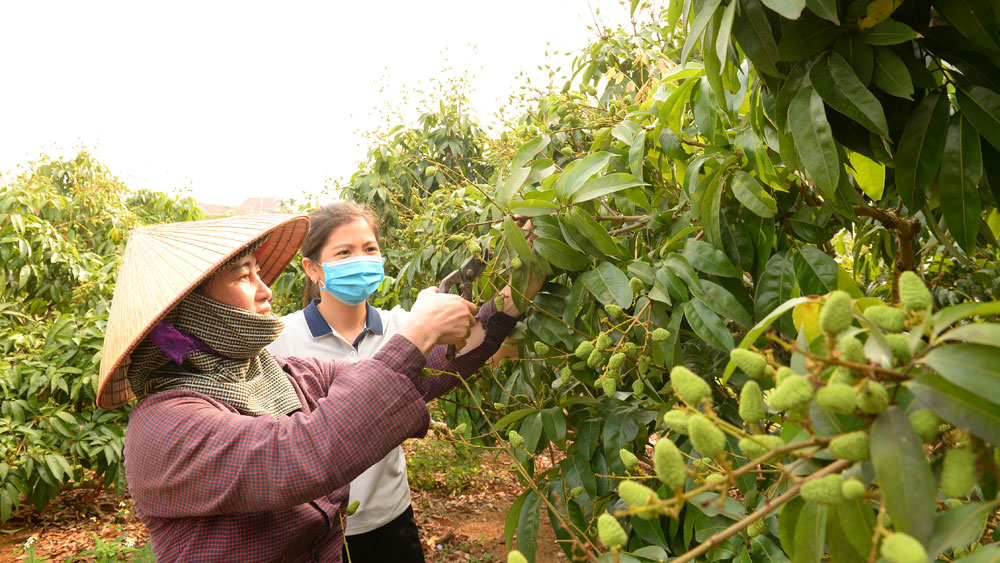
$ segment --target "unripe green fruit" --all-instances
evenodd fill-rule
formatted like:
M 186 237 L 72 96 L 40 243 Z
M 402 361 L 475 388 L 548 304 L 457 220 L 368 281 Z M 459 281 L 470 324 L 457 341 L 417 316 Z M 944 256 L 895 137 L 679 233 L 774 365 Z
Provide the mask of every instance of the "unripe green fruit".
M 498 311 L 502 311 L 504 307 L 504 299 L 502 295 L 497 295 L 494 299 L 494 304 L 496 308 Z
M 510 443 L 514 448 L 518 448 L 523 446 L 526 440 L 515 430 L 511 430 L 508 434 L 508 438 Z
M 619 306 L 615 304 L 610 304 L 605 307 L 605 310 L 610 318 L 615 320 L 620 319 L 623 315 L 623 309 Z
M 929 409 L 920 409 L 909 414 L 909 419 L 912 425 L 919 435 L 924 443 L 930 443 L 935 439 L 939 431 L 941 420 L 934 412 Z
M 858 408 L 864 412 L 870 414 L 877 414 L 886 408 L 889 402 L 888 393 L 882 384 L 878 382 L 870 380 L 865 384 L 856 392 L 856 400 Z
M 953 498 L 965 498 L 976 483 L 976 453 L 970 448 L 954 448 L 945 453 L 940 481 L 941 490 L 947 496 Z
M 730 354 L 732 360 L 745 374 L 752 378 L 758 378 L 762 376 L 767 365 L 766 358 L 760 354 L 749 350 L 736 348 L 732 350 Z
M 590 354 L 587 359 L 587 366 L 591 368 L 597 368 L 603 364 L 604 357 L 601 351 L 594 349 Z
M 918 540 L 907 534 L 899 532 L 897 532 L 888 536 L 882 543 L 880 551 L 883 558 L 890 563 L 927 563 L 928 559 L 927 553 L 923 546 Z
M 612 370 L 617 370 L 621 368 L 624 362 L 625 358 L 625 354 L 621 352 L 612 355 L 609 359 L 608 364 L 608 368 Z
M 855 390 L 851 386 L 839 383 L 831 383 L 817 391 L 816 396 L 817 405 L 822 409 L 832 413 L 849 414 L 854 412 L 856 405 L 856 395 Z
M 582 341 L 578 346 L 575 351 L 575 356 L 581 359 L 587 359 L 590 355 L 595 349 L 594 344 L 589 341 Z
M 540 356 L 544 356 L 548 354 L 550 350 L 548 345 L 540 341 L 536 341 L 534 344 L 534 350 L 536 355 Z
M 849 328 L 853 320 L 852 313 L 852 309 L 851 296 L 843 290 L 836 290 L 830 293 L 825 304 L 821 310 L 819 316 L 819 325 L 821 330 L 827 334 L 836 335 Z
M 437 167 L 432 165 L 431 166 L 427 166 L 424 171 L 424 176 L 428 178 L 433 177 L 437 172 Z
M 466 246 L 469 253 L 476 255 L 482 254 L 482 249 L 478 241 L 471 240 L 466 241 Z
M 841 435 L 833 439 L 829 444 L 829 453 L 839 459 L 844 459 L 854 461 L 864 461 L 868 459 L 870 455 L 869 446 L 870 441 L 869 436 L 865 431 L 856 431 Z
M 607 332 L 601 332 L 598 336 L 595 342 L 595 348 L 599 350 L 604 350 L 612 345 L 612 341 L 610 337 Z
M 622 348 L 623 352 L 625 353 L 627 357 L 631 358 L 635 358 L 638 352 L 638 348 L 634 342 L 626 342 Z
M 842 503 L 845 500 L 841 490 L 844 482 L 843 476 L 839 474 L 831 474 L 820 478 L 809 481 L 803 484 L 800 490 L 801 497 L 806 501 L 811 503 L 825 505 L 834 505 Z
M 601 382 L 602 389 L 606 397 L 610 398 L 613 397 L 616 391 L 617 387 L 615 380 L 611 378 L 605 377 L 600 380 Z
M 758 536 L 766 530 L 766 524 L 762 518 L 751 523 L 747 528 L 747 535 L 750 539 Z
M 690 404 L 698 404 L 703 400 L 711 397 L 711 389 L 707 383 L 700 377 L 696 375 L 684 366 L 676 366 L 671 370 L 670 377 L 671 385 L 674 391 L 681 399 Z
M 755 459 L 761 457 L 771 450 L 783 446 L 784 442 L 780 436 L 774 435 L 765 435 L 754 435 L 750 437 L 741 438 L 738 444 L 740 449 L 745 455 L 751 459 Z
M 898 283 L 900 300 L 907 311 L 925 310 L 932 305 L 932 297 L 926 286 L 917 274 L 912 271 L 904 271 L 900 276 Z
M 632 388 L 634 394 L 639 394 L 645 391 L 645 386 L 642 381 L 637 379 L 637 380 L 633 381 Z
M 813 397 L 814 391 L 813 385 L 809 379 L 803 376 L 787 376 L 770 395 L 768 401 L 768 405 L 779 412 L 783 412 L 796 409 L 807 405 Z
M 845 361 L 862 364 L 867 364 L 867 358 L 864 352 L 864 346 L 862 342 L 855 337 L 851 336 L 840 340 L 838 347 L 840 354 L 840 358 Z
M 690 439 L 695 448 L 703 455 L 709 457 L 714 457 L 720 454 L 725 449 L 726 441 L 725 435 L 713 422 L 701 415 L 695 415 L 691 417 L 688 427 Z
M 641 293 L 645 288 L 644 283 L 640 279 L 636 277 L 632 277 L 629 281 L 629 285 L 630 289 L 633 293 Z
M 670 332 L 666 329 L 661 327 L 654 330 L 651 336 L 652 340 L 658 342 L 667 340 L 670 336 Z
M 360 500 L 355 500 L 350 503 L 346 510 L 348 516 L 355 514 L 358 509 L 360 505 Z
M 692 466 L 698 471 L 709 471 L 713 470 L 712 463 L 713 462 L 712 458 L 707 457 L 703 457 L 693 461 Z
M 565 156 L 571 156 L 574 152 L 572 147 L 568 146 L 564 146 L 559 149 L 559 153 Z
M 563 384 L 568 383 L 572 376 L 572 370 L 567 367 L 563 367 L 559 372 L 559 377 Z
M 855 379 L 850 369 L 841 366 L 834 369 L 827 381 L 828 385 L 839 384 L 845 385 L 853 387 L 855 383 Z
M 723 475 L 716 473 L 711 473 L 705 477 L 705 484 L 708 485 L 718 482 L 723 481 L 728 481 L 727 477 Z
M 622 462 L 626 469 L 631 470 L 638 466 L 638 459 L 635 454 L 623 448 L 619 450 L 619 455 Z
M 570 490 L 570 494 L 569 492 L 571 498 L 575 498 L 579 497 L 584 491 L 586 489 L 582 486 L 577 486 Z
M 913 359 L 909 347 L 909 335 L 904 333 L 899 334 L 887 334 L 885 337 L 891 351 L 897 363 L 902 364 L 907 364 Z
M 510 264 L 511 268 L 515 269 L 519 269 L 521 268 L 523 264 L 520 258 L 518 257 L 514 257 L 513 259 L 512 257 Z
M 515 550 L 508 553 L 507 563 L 528 563 L 526 557 L 517 550 Z
M 855 500 L 861 498 L 866 492 L 866 487 L 859 479 L 851 478 L 844 481 L 841 486 L 841 495 L 847 500 Z
M 666 425 L 672 431 L 684 434 L 688 434 L 688 424 L 691 417 L 686 412 L 679 410 L 673 410 L 666 412 L 663 418 Z
M 797 375 L 792 369 L 786 366 L 781 366 L 776 372 L 774 377 L 776 386 L 780 386 L 788 377 Z
M 669 438 L 661 437 L 656 443 L 654 447 L 654 470 L 659 480 L 668 486 L 674 488 L 679 488 L 684 485 L 686 478 L 686 467 L 681 453 L 673 442 Z
M 902 310 L 892 307 L 880 305 L 875 305 L 867 308 L 864 312 L 864 317 L 877 327 L 888 333 L 898 333 L 904 330 L 905 313 Z
M 618 490 L 619 495 L 630 507 L 643 506 L 647 505 L 651 499 L 658 498 L 654 490 L 637 482 L 629 480 L 624 480 L 619 483 Z
M 601 542 L 606 548 L 615 550 L 625 545 L 628 539 L 628 537 L 624 530 L 615 518 L 607 512 L 599 516 L 597 524 L 598 530 L 598 536 Z
M 742 419 L 749 423 L 756 423 L 763 419 L 766 415 L 766 411 L 760 387 L 756 381 L 750 380 L 745 383 L 741 392 L 739 400 L 739 414 Z
M 640 374 L 646 375 L 649 371 L 650 366 L 651 362 L 651 357 L 646 356 L 639 359 L 638 366 L 638 370 Z
M 453 433 L 455 434 L 459 434 L 460 435 L 465 433 L 467 429 L 468 428 L 466 423 L 461 423 L 453 429 Z

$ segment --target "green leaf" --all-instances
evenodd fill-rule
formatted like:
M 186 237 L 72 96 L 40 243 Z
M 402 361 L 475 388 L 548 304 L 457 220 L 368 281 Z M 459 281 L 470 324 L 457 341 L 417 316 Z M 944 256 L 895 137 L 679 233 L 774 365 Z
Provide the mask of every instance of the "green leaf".
M 560 240 L 544 237 L 537 237 L 533 243 L 535 251 L 550 263 L 558 268 L 569 271 L 580 271 L 586 269 L 589 264 L 587 257 Z
M 528 495 L 521 509 L 517 524 L 517 549 L 530 561 L 534 561 L 538 542 L 538 537 L 540 525 L 540 517 L 541 497 L 532 490 Z
M 721 318 L 699 299 L 695 298 L 684 304 L 684 314 L 696 335 L 710 345 L 721 351 L 728 353 L 734 346 L 732 335 Z
M 1000 150 L 1000 94 L 985 87 L 960 85 L 956 90 L 957 100 L 962 112 L 985 139 L 995 148 Z
M 522 230 L 509 215 L 503 219 L 503 230 L 507 246 L 512 249 L 522 260 L 535 261 L 530 248 L 526 240 Z
M 810 289 L 818 289 L 815 293 L 825 294 L 838 289 L 839 275 L 839 267 L 835 260 L 821 250 L 812 246 L 799 246 L 798 251 L 799 264 L 798 283 L 804 294 Z
M 728 258 L 725 253 L 704 242 L 691 239 L 687 239 L 683 255 L 694 268 L 707 274 L 731 277 L 737 277 L 741 274 Z
M 837 12 L 837 0 L 806 0 L 806 7 L 815 14 L 823 19 L 839 25 L 840 23 Z
M 586 182 L 577 190 L 569 194 L 571 203 L 578 203 L 591 200 L 609 194 L 614 193 L 631 187 L 647 185 L 635 176 L 625 173 L 611 173 Z
M 4 488 L 0 488 L 0 523 L 6 522 L 10 517 L 12 510 L 12 497 L 9 491 Z
M 515 201 L 510 203 L 509 207 L 512 213 L 516 215 L 522 215 L 526 217 L 533 217 L 551 215 L 559 210 L 560 205 L 547 200 L 528 199 Z
M 787 312 L 796 306 L 802 303 L 816 301 L 810 297 L 799 297 L 785 302 L 772 311 L 749 330 L 737 347 L 741 349 L 749 349 L 764 333 L 773 322 Z M 727 364 L 723 377 L 723 383 L 727 382 L 729 378 L 736 368 L 736 364 L 731 360 Z
M 974 392 L 986 400 L 1000 404 L 1000 348 L 981 344 L 954 344 L 934 348 L 919 362 L 930 367 L 945 379 L 954 384 Z
M 912 28 L 905 24 L 891 19 L 888 19 L 863 32 L 861 36 L 866 43 L 872 45 L 894 45 L 916 39 L 917 34 Z
M 577 207 L 570 207 L 565 217 L 575 231 L 591 243 L 602 253 L 607 256 L 619 259 L 625 259 L 625 254 L 623 250 L 600 224 L 587 212 Z
M 601 262 L 596 269 L 583 273 L 579 278 L 598 301 L 605 305 L 614 303 L 624 308 L 631 307 L 633 295 L 629 285 L 629 280 L 622 271 L 609 262 Z
M 714 311 L 723 317 L 735 321 L 743 327 L 750 327 L 753 323 L 752 318 L 743 306 L 732 293 L 723 287 L 708 280 L 701 280 L 702 290 L 691 289 L 693 293 Z
M 831 128 L 827 120 L 823 100 L 812 87 L 803 87 L 793 99 L 788 109 L 788 127 L 791 131 L 797 150 L 805 170 L 827 198 L 832 199 L 839 180 L 841 166 Z
M 793 257 L 790 252 L 784 251 L 773 255 L 768 261 L 763 274 L 757 282 L 755 290 L 756 294 L 754 302 L 755 311 L 755 318 L 763 319 L 782 304 L 791 298 L 796 286 L 796 276 Z M 791 331 L 792 327 L 790 319 L 780 323 L 781 332 Z
M 548 146 L 550 139 L 548 135 L 543 134 L 534 138 L 520 147 L 516 152 L 511 161 L 511 170 L 515 170 L 523 167 L 534 157 Z
M 926 197 L 927 189 L 937 176 L 947 131 L 949 107 L 947 95 L 941 94 L 933 94 L 921 101 L 911 115 L 903 131 L 895 157 L 897 190 L 901 199 L 911 211 L 922 207 Z
M 890 95 L 906 99 L 912 99 L 914 88 L 909 70 L 903 61 L 889 47 L 876 47 L 874 51 L 875 59 L 872 80 L 873 84 Z
M 781 72 L 777 68 L 778 54 L 777 45 L 774 39 L 774 34 L 760 0 L 740 0 L 742 11 L 741 17 L 735 19 L 733 27 L 733 34 L 757 71 L 772 76 L 780 76 Z
M 867 86 L 871 81 L 872 76 L 874 69 L 874 52 L 872 46 L 865 43 L 855 34 L 849 34 L 839 38 L 834 45 L 833 50 L 842 56 L 849 64 L 860 81 Z
M 634 137 L 629 150 L 629 159 L 631 174 L 641 182 L 643 178 L 643 165 L 645 154 L 645 145 L 646 131 L 641 129 Z
M 935 519 L 933 535 L 927 549 L 928 556 L 935 558 L 949 550 L 960 550 L 964 549 L 977 540 L 988 516 L 1000 502 L 995 500 L 987 503 L 972 502 L 939 514 Z
M 850 165 L 853 171 L 853 176 L 855 181 L 865 194 L 874 201 L 880 201 L 883 195 L 885 184 L 885 165 L 874 161 L 859 153 L 848 151 L 847 154 Z
M 513 541 L 514 535 L 517 530 L 517 526 L 523 506 L 529 494 L 536 494 L 532 491 L 526 489 L 515 501 L 507 513 L 505 523 L 505 538 L 507 549 L 512 551 L 513 547 Z
M 879 480 L 883 500 L 896 530 L 909 534 L 925 545 L 932 537 L 936 508 L 936 483 L 923 449 L 921 439 L 911 425 L 907 416 L 899 407 L 891 406 L 882 412 L 873 424 L 870 438 L 871 460 Z
M 862 83 L 842 56 L 832 51 L 828 56 L 819 58 L 812 66 L 809 75 L 814 89 L 829 106 L 860 124 L 873 133 L 888 138 L 888 127 L 881 103 Z
M 803 17 L 784 27 L 781 38 L 778 43 L 779 60 L 786 61 L 796 61 L 808 58 L 820 52 L 834 42 L 840 33 L 838 26 L 832 23 L 818 18 L 807 12 Z
M 727 61 L 727 56 L 735 11 L 738 1 L 732 0 L 726 7 L 723 12 L 716 38 L 715 53 L 721 66 L 724 66 Z
M 685 63 L 691 50 L 695 44 L 699 42 L 708 24 L 712 19 L 722 0 L 706 0 L 699 11 L 692 20 L 681 54 L 681 64 Z
M 982 317 L 1000 315 L 1000 302 L 988 302 L 986 303 L 968 303 L 956 305 L 944 308 L 934 314 L 933 319 L 934 324 L 933 331 L 935 335 L 939 334 L 958 321 L 972 317 Z
M 568 202 L 575 192 L 585 184 L 587 180 L 605 168 L 611 158 L 611 154 L 607 152 L 600 152 L 587 155 L 581 159 L 575 160 L 568 165 L 560 175 L 555 184 L 556 195 L 561 201 Z
M 856 555 L 861 557 L 862 561 L 866 561 L 870 552 L 875 521 L 875 515 L 868 503 L 860 500 L 842 502 L 836 509 L 836 517 L 832 520 L 837 520 L 848 543 L 854 551 Z
M 752 560 L 756 563 L 789 563 L 789 559 L 773 541 L 765 535 L 761 535 L 750 539 L 750 543 L 752 547 Z
M 987 51 L 992 51 L 996 54 L 1000 54 L 1000 34 L 998 34 L 997 27 L 1000 20 L 995 3 L 981 0 L 954 0 L 950 2 L 944 2 L 942 6 L 936 8 L 955 28 L 979 47 Z
M 827 506 L 806 503 L 799 514 L 795 525 L 792 560 L 798 563 L 820 563 L 823 554 L 826 538 L 827 516 Z
M 941 335 L 939 341 L 960 341 L 996 347 L 1000 347 L 1000 324 L 992 323 L 972 323 L 957 327 Z
M 742 170 L 738 169 L 734 171 L 730 185 L 734 195 L 745 207 L 758 216 L 767 218 L 775 216 L 777 210 L 777 204 L 773 197 L 765 190 L 763 185 L 755 178 Z
M 762 0 L 764 5 L 786 18 L 792 20 L 797 20 L 806 5 L 806 0 Z
M 1000 557 L 1000 542 L 995 542 L 987 545 L 981 546 L 973 553 L 960 559 L 953 560 L 953 563 L 995 563 Z
M 980 216 L 982 207 L 977 186 L 983 171 L 980 135 L 962 114 L 956 114 L 951 119 L 942 156 L 939 184 L 941 209 L 946 225 L 958 244 L 967 253 L 973 252 L 979 230 Z

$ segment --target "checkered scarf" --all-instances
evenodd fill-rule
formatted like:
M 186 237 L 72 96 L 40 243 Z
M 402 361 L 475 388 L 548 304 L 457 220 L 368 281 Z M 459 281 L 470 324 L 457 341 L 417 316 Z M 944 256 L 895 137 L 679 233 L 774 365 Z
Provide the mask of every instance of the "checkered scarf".
M 202 393 L 236 408 L 240 413 L 251 416 L 288 414 L 301 408 L 301 403 L 287 376 L 270 354 L 262 348 L 277 338 L 284 326 L 280 320 L 269 315 L 262 315 L 220 303 L 194 292 L 169 313 L 165 321 L 182 332 L 198 338 L 214 351 L 192 350 L 180 365 L 173 362 L 154 344 L 147 339 L 133 352 L 128 377 L 134 393 L 140 399 L 159 391 L 171 389 L 187 389 Z

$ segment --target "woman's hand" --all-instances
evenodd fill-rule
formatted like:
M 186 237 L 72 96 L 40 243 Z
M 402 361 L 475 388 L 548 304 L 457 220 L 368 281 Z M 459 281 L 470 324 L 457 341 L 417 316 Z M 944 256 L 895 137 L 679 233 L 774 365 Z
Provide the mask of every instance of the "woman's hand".
M 425 355 L 437 344 L 453 344 L 460 349 L 464 346 L 476 321 L 474 315 L 477 310 L 476 306 L 457 295 L 437 293 L 437 288 L 432 287 L 421 291 L 406 320 L 398 332 L 415 344 Z

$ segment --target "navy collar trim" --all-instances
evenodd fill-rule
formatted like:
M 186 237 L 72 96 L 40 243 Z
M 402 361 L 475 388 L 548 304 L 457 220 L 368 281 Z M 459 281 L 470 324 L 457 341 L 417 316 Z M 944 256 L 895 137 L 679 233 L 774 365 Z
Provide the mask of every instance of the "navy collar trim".
M 317 305 L 320 299 L 314 299 L 303 311 L 306 322 L 312 336 L 316 338 L 333 333 L 332 329 L 318 310 Z M 366 321 L 365 328 L 355 343 L 355 347 L 362 337 L 369 332 L 380 335 L 384 332 L 381 316 L 376 308 L 366 302 Z

